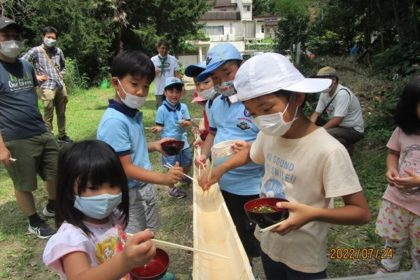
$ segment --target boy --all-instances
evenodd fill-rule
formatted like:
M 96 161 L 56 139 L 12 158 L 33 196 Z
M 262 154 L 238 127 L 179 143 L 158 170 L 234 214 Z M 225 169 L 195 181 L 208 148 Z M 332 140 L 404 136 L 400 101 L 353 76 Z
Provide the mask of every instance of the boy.
M 162 161 L 163 165 L 175 165 L 176 162 L 179 162 L 185 173 L 188 173 L 192 162 L 192 154 L 189 146 L 186 128 L 192 125 L 188 109 L 184 103 L 180 103 L 180 101 L 184 86 L 182 81 L 176 77 L 168 77 L 165 82 L 164 93 L 166 98 L 158 109 L 156 117 L 156 125 L 152 129 L 152 133 L 158 133 L 159 131 L 162 138 L 175 138 L 173 139 L 184 141 L 184 145 L 181 151 L 176 155 L 162 155 Z M 172 197 L 180 199 L 185 197 L 186 193 L 173 185 L 171 185 L 168 194 Z M 191 183 L 187 178 L 183 181 Z
M 148 94 L 149 86 L 154 78 L 154 67 L 149 58 L 140 52 L 136 51 L 124 51 L 117 55 L 113 60 L 111 68 L 112 84 L 116 92 L 114 99 L 109 101 L 109 106 L 102 116 L 97 133 L 97 138 L 111 145 L 119 156 L 128 178 L 130 204 L 129 213 L 129 222 L 125 231 L 135 233 L 148 228 L 155 232 L 158 228 L 159 222 L 156 194 L 153 184 L 172 185 L 182 179 L 182 168 L 177 164 L 166 174 L 151 171 L 151 164 L 149 159 L 148 152 L 157 151 L 163 153 L 161 145 L 166 139 L 146 144 L 143 122 L 143 114 L 138 109 L 144 105 Z
M 210 76 L 216 89 L 221 94 L 214 99 L 212 106 L 208 112 L 210 131 L 202 147 L 200 156 L 197 160 L 199 164 L 204 165 L 211 148 L 213 145 L 226 140 L 240 140 L 247 142 L 255 141 L 259 129 L 252 123 L 252 119 L 242 103 L 231 104 L 228 98 L 228 96 L 234 93 L 233 82 L 234 77 L 242 62 L 242 57 L 238 50 L 231 44 L 227 43 L 223 43 L 215 46 L 209 50 L 207 61 L 206 69 L 197 76 L 197 81 L 202 82 Z M 247 217 L 243 207 L 246 202 L 258 197 L 262 176 L 264 171 L 262 165 L 253 163 L 249 163 L 226 173 L 220 178 L 219 183 L 221 191 L 244 248 L 250 260 L 254 257 L 259 257 L 260 253 L 259 243 L 255 238 L 253 234 L 255 226 Z
M 261 233 L 256 230 L 256 235 L 261 243 L 263 266 L 267 279 L 315 279 L 326 278 L 325 270 L 327 265 L 326 239 L 330 223 L 337 224 L 364 224 L 370 220 L 370 212 L 347 150 L 323 128 L 319 128 L 304 115 L 302 108 L 305 101 L 305 93 L 313 93 L 325 90 L 332 82 L 327 79 L 306 79 L 282 54 L 268 53 L 250 58 L 239 70 L 234 82 L 237 92 L 231 99 L 242 101 L 253 117 L 253 121 L 260 129 L 257 139 L 250 147 L 242 150 L 229 160 L 215 168 L 209 183 L 206 176 L 200 177 L 200 185 L 206 190 L 226 171 L 251 161 L 265 165 L 265 174 L 262 182 L 261 196 L 285 198 L 290 201 L 276 204 L 289 210 L 289 218 L 272 231 Z M 329 208 L 334 198 L 342 196 L 345 206 L 333 209 Z

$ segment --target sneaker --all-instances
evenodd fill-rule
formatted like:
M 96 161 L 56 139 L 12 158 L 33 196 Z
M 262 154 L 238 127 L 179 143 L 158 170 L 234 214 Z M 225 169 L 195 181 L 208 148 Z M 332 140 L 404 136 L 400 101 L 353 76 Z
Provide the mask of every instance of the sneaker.
M 57 138 L 59 139 L 57 140 L 64 142 L 72 143 L 73 141 L 69 136 L 65 135 Z
M 376 275 L 381 275 L 389 273 L 397 272 L 397 270 L 389 270 L 382 266 L 380 266 L 377 270 L 375 274 Z
M 33 226 L 30 224 L 29 223 L 28 230 L 30 234 L 32 234 L 36 235 L 38 238 L 45 239 L 51 237 L 55 232 L 55 230 L 54 230 L 50 227 L 48 225 L 44 220 L 40 220 L 42 221 L 38 224 L 39 225 Z
M 186 193 L 185 192 L 181 190 L 176 187 L 174 187 L 170 189 L 168 193 L 169 196 L 172 197 L 176 198 L 181 199 L 185 197 L 186 197 Z
M 47 207 L 46 205 L 42 211 L 42 213 L 45 217 L 50 218 L 54 218 L 55 216 L 55 211 L 53 210 L 49 210 Z

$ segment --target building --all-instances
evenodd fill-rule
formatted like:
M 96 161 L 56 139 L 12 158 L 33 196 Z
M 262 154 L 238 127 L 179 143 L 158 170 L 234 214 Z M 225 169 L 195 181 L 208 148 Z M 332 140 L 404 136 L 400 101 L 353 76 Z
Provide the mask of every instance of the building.
M 209 39 L 208 41 L 193 41 L 192 44 L 198 47 L 198 51 L 197 55 L 180 56 L 179 60 L 183 65 L 187 65 L 195 63 L 205 60 L 208 49 L 217 44 L 223 42 L 229 42 L 236 46 L 241 53 L 246 54 L 252 54 L 252 50 L 247 50 L 247 45 L 259 44 L 265 38 L 274 38 L 275 34 L 275 29 L 278 22 L 278 17 L 272 16 L 263 16 L 253 17 L 252 8 L 252 0 L 208 0 L 213 6 L 206 14 L 201 17 L 199 23 L 203 25 L 203 30 L 205 34 Z

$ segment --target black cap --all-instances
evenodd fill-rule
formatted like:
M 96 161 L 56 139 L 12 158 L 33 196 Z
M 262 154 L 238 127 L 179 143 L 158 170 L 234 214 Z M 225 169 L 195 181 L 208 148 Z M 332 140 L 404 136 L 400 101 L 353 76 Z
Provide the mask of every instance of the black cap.
M 9 26 L 13 26 L 14 27 L 21 33 L 22 31 L 22 27 L 19 25 L 13 20 L 9 18 L 2 16 L 0 18 L 0 30 L 1 30 Z

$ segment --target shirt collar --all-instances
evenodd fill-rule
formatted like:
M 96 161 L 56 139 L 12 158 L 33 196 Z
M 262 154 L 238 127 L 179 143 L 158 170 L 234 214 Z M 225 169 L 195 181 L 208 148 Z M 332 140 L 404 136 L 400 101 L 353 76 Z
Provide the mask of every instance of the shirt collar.
M 169 101 L 164 100 L 163 103 L 164 107 L 165 106 L 169 112 L 174 111 L 172 112 L 180 111 L 181 107 L 181 104 L 179 103 L 178 102 L 175 106 L 168 102 Z
M 120 103 L 113 99 L 110 99 L 109 102 L 109 108 L 112 108 L 132 118 L 134 118 L 139 111 L 138 109 L 134 109 L 130 108 L 124 104 L 122 103 Z

